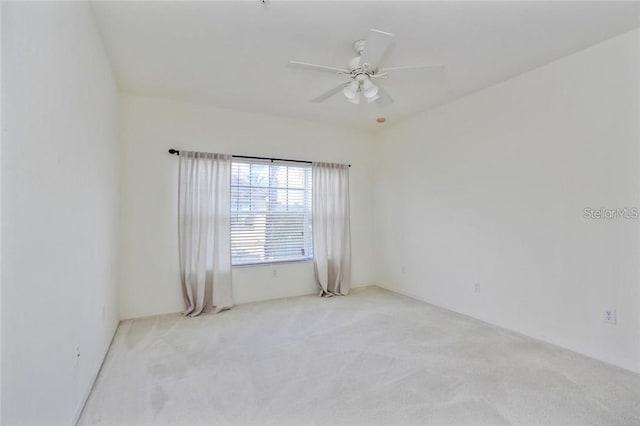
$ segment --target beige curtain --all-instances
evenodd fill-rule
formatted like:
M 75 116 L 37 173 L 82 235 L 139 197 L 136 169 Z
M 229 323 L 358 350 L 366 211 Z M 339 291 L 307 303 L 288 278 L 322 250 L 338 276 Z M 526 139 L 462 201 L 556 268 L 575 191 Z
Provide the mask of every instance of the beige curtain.
M 232 307 L 230 237 L 230 191 L 231 157 L 226 155 L 181 151 L 179 159 L 179 195 L 178 218 L 179 258 L 182 287 L 186 308 L 183 315 L 196 316 L 204 312 L 218 312 Z
M 351 272 L 350 210 L 349 205 L 349 166 L 341 164 L 319 163 L 314 162 L 312 170 L 313 188 L 313 209 L 312 213 L 313 233 L 314 265 L 316 279 L 320 289 L 320 295 L 326 297 L 336 295 L 348 295 L 350 286 Z

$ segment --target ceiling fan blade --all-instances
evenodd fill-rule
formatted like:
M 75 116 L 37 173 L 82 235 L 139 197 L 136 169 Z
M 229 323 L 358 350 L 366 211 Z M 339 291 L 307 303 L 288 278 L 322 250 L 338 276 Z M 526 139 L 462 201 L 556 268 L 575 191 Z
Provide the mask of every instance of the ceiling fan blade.
M 378 97 L 375 102 L 379 105 L 384 106 L 392 104 L 394 102 L 393 98 L 389 95 L 387 91 L 377 83 L 376 84 L 378 88 Z
M 344 83 L 332 89 L 313 99 L 309 102 L 320 103 L 324 101 L 334 95 L 342 91 L 344 87 L 344 86 L 349 83 Z
M 393 35 L 387 32 L 371 29 L 367 37 L 365 46 L 360 61 L 360 66 L 366 68 L 366 64 L 368 64 L 369 68 L 373 70 L 379 66 L 384 56 L 393 40 Z
M 432 64 L 430 65 L 422 65 L 408 66 L 386 67 L 379 70 L 379 73 L 393 72 L 406 70 L 410 70 L 433 69 L 442 69 L 446 67 L 442 64 Z
M 345 69 L 334 67 L 314 64 L 295 61 L 289 61 L 287 66 L 294 68 L 328 73 L 335 74 L 349 74 L 349 71 Z

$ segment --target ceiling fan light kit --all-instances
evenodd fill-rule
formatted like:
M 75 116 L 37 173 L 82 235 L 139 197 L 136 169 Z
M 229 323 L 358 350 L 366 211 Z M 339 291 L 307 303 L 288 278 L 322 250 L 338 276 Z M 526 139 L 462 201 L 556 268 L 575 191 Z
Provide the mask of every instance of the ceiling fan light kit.
M 349 61 L 347 68 L 333 67 L 295 61 L 290 61 L 288 65 L 297 68 L 321 72 L 328 72 L 336 75 L 352 78 L 349 82 L 343 83 L 312 100 L 312 102 L 320 103 L 341 91 L 346 99 L 352 103 L 359 104 L 362 96 L 370 103 L 375 102 L 382 106 L 392 104 L 394 100 L 379 83 L 373 83 L 372 78 L 389 78 L 389 71 L 396 71 L 435 68 L 443 68 L 441 64 L 418 66 L 406 66 L 387 68 L 380 68 L 381 63 L 393 40 L 393 35 L 387 32 L 371 29 L 366 40 L 358 40 L 353 43 L 353 48 L 357 55 Z
M 349 83 L 344 86 L 343 93 L 346 98 L 351 101 L 357 98 L 358 96 L 359 87 L 358 82 L 354 81 L 350 83 Z
M 363 94 L 369 104 L 379 98 L 378 93 L 379 89 L 365 74 L 361 74 L 349 83 L 344 86 L 343 91 L 344 96 L 351 102 L 355 104 L 359 104 L 361 95 Z
M 362 85 L 362 86 L 364 94 L 367 99 L 371 99 L 376 97 L 378 93 L 378 87 L 374 84 L 372 83 L 370 79 L 365 79 Z

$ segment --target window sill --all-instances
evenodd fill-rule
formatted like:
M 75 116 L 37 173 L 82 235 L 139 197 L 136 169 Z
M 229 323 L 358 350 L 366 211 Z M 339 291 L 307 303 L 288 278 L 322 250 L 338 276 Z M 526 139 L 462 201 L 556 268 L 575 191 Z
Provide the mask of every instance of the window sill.
M 313 258 L 306 259 L 285 260 L 279 261 L 268 261 L 252 263 L 248 263 L 236 265 L 232 265 L 232 269 L 237 268 L 256 267 L 265 266 L 272 266 L 285 264 L 300 263 L 308 263 L 313 261 Z

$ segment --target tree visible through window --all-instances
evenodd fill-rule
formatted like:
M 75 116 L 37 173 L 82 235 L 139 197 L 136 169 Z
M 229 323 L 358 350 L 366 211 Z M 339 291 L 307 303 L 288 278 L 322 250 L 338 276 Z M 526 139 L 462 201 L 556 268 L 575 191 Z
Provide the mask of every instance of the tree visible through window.
M 311 188 L 311 165 L 296 163 L 273 163 L 268 161 L 240 160 L 234 159 L 232 163 L 231 198 L 231 236 L 232 264 L 237 265 L 312 259 Z

